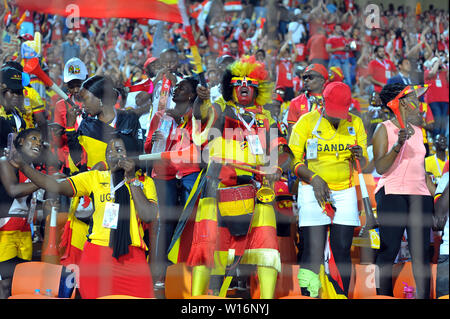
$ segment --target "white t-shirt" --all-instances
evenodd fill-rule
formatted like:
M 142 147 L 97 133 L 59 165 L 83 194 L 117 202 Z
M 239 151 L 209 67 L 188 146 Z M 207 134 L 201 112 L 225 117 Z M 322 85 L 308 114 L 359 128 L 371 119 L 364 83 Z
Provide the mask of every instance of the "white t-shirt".
M 291 32 L 292 32 L 292 39 L 294 43 L 295 44 L 296 44 L 300 43 L 304 32 L 306 35 L 306 31 L 304 25 L 298 22 L 290 22 L 288 26 L 288 31 Z

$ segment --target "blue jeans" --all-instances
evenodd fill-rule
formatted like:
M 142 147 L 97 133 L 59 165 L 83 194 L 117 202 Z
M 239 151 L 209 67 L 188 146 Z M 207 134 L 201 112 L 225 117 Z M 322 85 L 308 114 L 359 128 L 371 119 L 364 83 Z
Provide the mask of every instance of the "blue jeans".
M 351 90 L 352 86 L 351 75 L 351 67 L 349 59 L 345 57 L 338 55 L 334 54 L 336 55 L 331 55 L 329 61 L 328 65 L 328 69 L 331 67 L 336 66 L 341 68 L 343 72 L 344 78 L 344 83 L 348 85 Z
M 156 263 L 154 274 L 156 278 L 155 280 L 159 280 L 165 274 L 165 270 L 169 264 L 167 257 L 167 252 L 180 216 L 182 211 L 199 173 L 197 172 L 185 176 L 180 180 L 175 179 L 169 180 L 162 180 L 154 179 L 158 197 L 159 217 L 156 233 L 155 254 Z
M 437 264 L 436 288 L 436 298 L 449 294 L 449 255 L 440 255 Z
M 437 135 L 439 134 L 444 135 L 446 134 L 446 127 L 448 120 L 447 112 L 448 112 L 449 103 L 447 102 L 431 102 L 433 103 L 429 103 L 429 105 L 433 114 L 435 122 L 434 124 L 433 131 L 433 138 Z

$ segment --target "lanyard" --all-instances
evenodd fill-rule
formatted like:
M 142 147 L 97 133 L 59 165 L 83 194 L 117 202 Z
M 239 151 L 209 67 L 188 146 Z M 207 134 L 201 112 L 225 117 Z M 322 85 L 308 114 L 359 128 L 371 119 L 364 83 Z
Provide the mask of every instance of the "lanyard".
M 110 195 L 112 200 L 114 200 L 115 196 L 115 191 L 124 185 L 125 181 L 126 180 L 122 180 L 118 185 L 114 186 L 113 185 L 113 178 L 111 173 L 110 178 Z
M 243 118 L 239 112 L 238 113 L 235 107 L 232 107 L 234 111 L 235 114 L 238 118 L 243 124 L 249 132 L 251 132 L 251 128 L 253 125 L 255 121 L 255 117 L 253 113 L 251 112 L 248 113 L 252 116 L 252 119 L 250 123 L 247 123 Z
M 384 70 L 389 70 L 389 65 L 386 61 L 385 63 L 385 60 L 381 61 L 377 58 L 376 60 L 386 69 Z
M 321 112 L 320 115 L 319 120 L 317 121 L 315 126 L 312 132 L 313 137 L 314 136 L 317 136 L 319 139 L 328 141 L 334 139 L 334 137 L 336 136 L 339 126 L 336 130 L 334 136 L 329 139 L 325 139 L 323 138 L 319 135 L 318 134 L 317 130 L 320 124 L 323 117 L 323 112 Z

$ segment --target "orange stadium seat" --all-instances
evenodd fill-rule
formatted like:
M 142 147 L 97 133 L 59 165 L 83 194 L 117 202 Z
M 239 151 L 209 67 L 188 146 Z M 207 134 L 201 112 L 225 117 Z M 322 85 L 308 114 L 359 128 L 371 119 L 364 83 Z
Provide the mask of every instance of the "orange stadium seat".
M 152 299 L 150 298 L 144 298 L 132 296 L 126 295 L 106 295 L 108 296 L 104 296 L 96 298 L 97 299 Z
M 11 295 L 10 299 L 42 299 L 48 296 L 43 296 L 47 289 L 51 289 L 52 297 L 58 298 L 62 270 L 63 266 L 42 262 L 26 262 L 17 265 L 15 269 L 12 281 Z M 34 293 L 36 289 L 40 290 L 41 295 L 35 295 Z M 75 288 L 71 297 L 71 299 L 75 298 Z
M 191 269 L 184 263 L 179 263 L 177 264 L 169 265 L 166 270 L 165 285 L 165 295 L 166 299 L 182 299 L 191 298 L 191 276 L 192 278 Z
M 354 282 L 351 282 L 349 290 L 351 291 L 350 295 L 352 299 L 364 299 L 368 297 L 376 295 L 375 270 L 375 264 L 354 264 Z
M 278 275 L 277 283 L 276 284 L 274 298 L 278 298 L 282 297 L 289 296 L 301 295 L 301 291 L 298 282 L 297 276 L 299 268 L 299 265 L 293 264 L 281 264 L 281 271 Z M 256 274 L 251 277 L 250 282 L 250 293 L 252 299 L 259 299 L 260 297 L 259 282 Z

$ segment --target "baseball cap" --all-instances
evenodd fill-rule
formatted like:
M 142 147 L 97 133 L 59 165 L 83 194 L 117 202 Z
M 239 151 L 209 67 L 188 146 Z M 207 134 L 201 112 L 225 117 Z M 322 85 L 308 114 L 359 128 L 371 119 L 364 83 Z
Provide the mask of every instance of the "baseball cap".
M 311 64 L 305 69 L 304 73 L 311 71 L 314 71 L 318 73 L 323 76 L 326 81 L 328 78 L 328 73 L 326 68 L 321 64 Z
M 324 105 L 326 113 L 328 116 L 336 118 L 345 119 L 348 117 L 348 113 L 351 102 L 351 91 L 350 87 L 346 84 L 342 82 L 330 82 L 325 88 L 323 92 Z
M 330 67 L 329 80 L 331 82 L 338 81 L 342 82 L 344 79 L 344 77 L 343 72 L 341 68 L 337 66 L 332 66 L 334 67 Z
M 1 69 L 1 81 L 6 85 L 8 89 L 15 90 L 23 90 L 22 77 L 22 72 L 19 71 L 14 68 L 10 67 L 6 67 Z
M 72 58 L 66 62 L 63 75 L 65 84 L 66 83 L 70 82 L 69 81 L 77 79 L 82 81 L 86 80 L 88 74 L 87 69 L 84 63 L 78 58 Z

